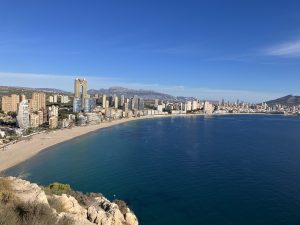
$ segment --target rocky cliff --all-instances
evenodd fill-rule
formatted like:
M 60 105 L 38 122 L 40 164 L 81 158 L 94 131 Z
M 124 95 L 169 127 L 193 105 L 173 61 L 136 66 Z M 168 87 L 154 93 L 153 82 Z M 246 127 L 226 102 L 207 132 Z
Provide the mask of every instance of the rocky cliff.
M 85 194 L 71 190 L 70 186 L 56 183 L 45 187 L 41 187 L 36 184 L 14 177 L 0 177 L 0 224 L 7 224 L 12 225 L 16 224 L 45 225 L 96 225 L 138 225 L 138 220 L 134 214 L 123 201 L 118 200 L 111 202 L 101 195 L 93 193 Z

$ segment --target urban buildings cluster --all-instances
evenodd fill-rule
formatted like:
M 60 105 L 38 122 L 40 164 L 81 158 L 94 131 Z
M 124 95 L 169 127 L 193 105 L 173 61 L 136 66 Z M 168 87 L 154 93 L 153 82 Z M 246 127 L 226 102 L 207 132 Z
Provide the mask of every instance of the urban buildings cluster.
M 57 127 L 58 113 L 58 106 L 53 105 L 46 108 L 46 93 L 42 92 L 32 92 L 32 99 L 26 99 L 25 95 L 19 95 L 13 94 L 10 96 L 2 96 L 2 111 L 5 113 L 16 113 L 17 124 L 20 129 L 25 130 L 29 128 L 36 128 L 48 122 L 49 124 L 49 128 L 53 129 Z
M 136 95 L 130 97 L 122 95 L 118 96 L 116 95 L 96 94 L 91 97 L 88 93 L 88 83 L 86 79 L 80 79 L 76 78 L 74 82 L 74 95 L 63 95 L 40 92 L 33 92 L 30 99 L 26 99 L 25 95 L 21 95 L 13 94 L 9 96 L 2 96 L 2 109 L 3 113 L 0 113 L 0 144 L 4 144 L 12 141 L 30 133 L 39 132 L 48 129 L 66 128 L 74 126 L 80 126 L 90 124 L 94 124 L 117 119 L 156 115 L 165 115 L 170 114 L 174 115 L 189 114 L 218 114 L 241 113 L 270 113 L 293 114 L 300 114 L 300 106 L 294 106 L 290 107 L 281 105 L 269 106 L 265 103 L 261 104 L 251 104 L 237 101 L 233 103 L 222 101 L 214 104 L 208 101 L 201 101 L 196 99 L 184 101 L 164 101 L 157 99 L 154 100 L 144 99 Z

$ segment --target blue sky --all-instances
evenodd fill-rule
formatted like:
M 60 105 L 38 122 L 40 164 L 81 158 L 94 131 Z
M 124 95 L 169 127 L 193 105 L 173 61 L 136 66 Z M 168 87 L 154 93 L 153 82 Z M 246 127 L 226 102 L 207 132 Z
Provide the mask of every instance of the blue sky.
M 233 100 L 237 99 L 255 102 L 266 100 L 288 94 L 300 95 L 300 1 L 260 0 L 238 0 L 176 1 L 156 0 L 146 1 L 140 0 L 78 1 L 56 0 L 47 1 L 19 0 L 2 0 L 0 4 L 0 85 L 6 85 L 40 87 L 54 87 L 72 91 L 74 77 L 86 77 L 89 82 L 89 88 L 99 88 L 113 86 L 120 86 L 158 90 L 175 95 L 195 96 L 204 99 L 222 99 Z

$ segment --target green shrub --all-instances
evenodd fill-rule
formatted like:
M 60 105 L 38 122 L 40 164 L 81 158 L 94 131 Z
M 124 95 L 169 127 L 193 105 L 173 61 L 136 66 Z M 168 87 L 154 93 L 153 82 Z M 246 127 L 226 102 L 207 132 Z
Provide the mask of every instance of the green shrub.
M 71 192 L 72 189 L 71 188 L 69 184 L 63 184 L 55 182 L 55 183 L 50 184 L 46 189 L 48 189 L 52 195 L 53 194 L 60 195 L 65 193 L 66 194 L 70 192 Z

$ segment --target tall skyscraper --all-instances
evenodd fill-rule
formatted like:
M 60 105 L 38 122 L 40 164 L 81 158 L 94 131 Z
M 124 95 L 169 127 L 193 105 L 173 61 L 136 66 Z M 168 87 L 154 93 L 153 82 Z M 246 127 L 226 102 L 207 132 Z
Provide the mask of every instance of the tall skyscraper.
M 138 110 L 144 110 L 144 100 L 141 98 L 139 98 L 138 101 Z
M 116 108 L 117 110 L 118 106 L 118 97 L 116 96 L 114 96 L 114 108 Z
M 27 100 L 23 100 L 19 105 L 18 109 L 18 113 L 17 118 L 18 126 L 22 129 L 28 129 L 30 127 L 29 114 L 29 109 L 28 102 Z
M 122 108 L 125 102 L 125 96 L 123 95 L 121 95 L 120 105 Z
M 138 108 L 138 96 L 136 95 L 135 94 L 133 98 L 131 98 L 130 107 L 131 110 L 137 110 Z
M 75 81 L 74 88 L 74 92 L 75 98 L 79 98 L 83 99 L 87 97 L 87 80 L 84 79 L 80 79 L 76 78 Z
M 2 96 L 2 109 L 5 113 L 12 112 L 17 112 L 17 108 L 20 101 L 20 96 L 18 95 L 13 94 L 10 96 Z
M 78 112 L 82 111 L 89 102 L 89 96 L 87 93 L 87 80 L 83 79 L 80 79 L 76 78 L 74 84 L 74 95 L 73 108 L 73 112 Z
M 103 108 L 107 108 L 109 106 L 107 105 L 106 107 L 106 95 L 103 95 L 102 98 L 102 106 Z

